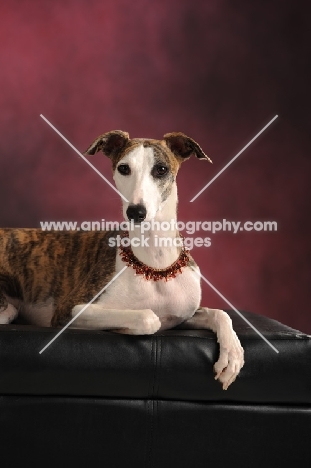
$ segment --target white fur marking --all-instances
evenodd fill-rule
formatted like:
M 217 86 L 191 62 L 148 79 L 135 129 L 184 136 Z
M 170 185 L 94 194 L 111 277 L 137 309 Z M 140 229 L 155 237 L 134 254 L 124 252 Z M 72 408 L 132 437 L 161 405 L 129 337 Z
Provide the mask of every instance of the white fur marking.
M 4 310 L 0 311 L 0 324 L 10 324 L 18 315 L 18 313 L 16 309 L 12 304 L 8 304 L 7 308 Z
M 113 177 L 117 186 L 118 190 L 122 190 L 122 192 L 128 200 L 128 202 L 123 202 L 123 214 L 125 219 L 127 219 L 126 212 L 129 204 L 142 204 L 146 207 L 147 213 L 146 221 L 149 221 L 155 217 L 161 203 L 161 194 L 160 194 L 156 183 L 151 174 L 152 167 L 154 166 L 154 158 L 153 149 L 149 147 L 145 148 L 141 145 L 126 155 L 118 164 L 128 164 L 131 170 L 131 174 L 127 176 L 123 176 L 116 170 Z

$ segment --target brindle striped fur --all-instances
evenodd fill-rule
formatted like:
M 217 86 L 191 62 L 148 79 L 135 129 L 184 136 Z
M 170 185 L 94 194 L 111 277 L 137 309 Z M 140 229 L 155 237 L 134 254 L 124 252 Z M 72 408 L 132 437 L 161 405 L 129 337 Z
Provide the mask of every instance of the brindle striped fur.
M 88 303 L 110 280 L 115 270 L 116 248 L 108 247 L 108 239 L 112 236 L 116 236 L 118 232 L 79 232 L 45 232 L 38 229 L 0 229 L 0 309 L 4 310 L 7 306 L 7 296 L 18 300 L 18 307 L 22 308 L 24 304 L 44 303 L 50 298 L 54 298 L 54 314 L 51 322 L 51 326 L 58 326 L 70 321 L 72 308 L 77 304 Z

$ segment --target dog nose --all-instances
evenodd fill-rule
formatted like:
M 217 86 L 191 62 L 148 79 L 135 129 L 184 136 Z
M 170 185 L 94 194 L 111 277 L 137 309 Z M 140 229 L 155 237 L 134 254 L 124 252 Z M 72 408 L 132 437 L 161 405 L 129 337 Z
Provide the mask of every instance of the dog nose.
M 129 206 L 126 212 L 127 216 L 129 220 L 134 220 L 135 223 L 140 223 L 145 219 L 146 215 L 146 207 L 140 204 L 136 204 L 138 205 L 129 205 Z

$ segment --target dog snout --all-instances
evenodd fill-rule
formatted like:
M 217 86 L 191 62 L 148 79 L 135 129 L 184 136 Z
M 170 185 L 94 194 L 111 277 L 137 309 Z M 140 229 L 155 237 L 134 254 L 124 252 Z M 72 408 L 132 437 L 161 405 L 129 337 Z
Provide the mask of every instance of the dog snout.
M 133 205 L 129 205 L 128 210 L 127 208 L 126 214 L 129 220 L 134 220 L 135 223 L 141 223 L 146 218 L 146 214 L 147 214 L 145 206 L 141 204 L 136 204 L 138 205 L 131 204 Z

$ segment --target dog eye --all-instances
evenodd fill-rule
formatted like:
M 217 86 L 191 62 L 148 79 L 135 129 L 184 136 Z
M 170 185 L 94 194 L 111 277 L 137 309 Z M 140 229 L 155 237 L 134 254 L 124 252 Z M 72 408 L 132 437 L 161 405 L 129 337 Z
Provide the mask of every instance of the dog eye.
M 125 164 L 120 164 L 117 168 L 118 172 L 123 175 L 129 175 L 131 172 L 129 165 Z
M 152 175 L 159 178 L 163 176 L 168 172 L 168 168 L 166 166 L 162 165 L 155 165 L 152 171 Z

